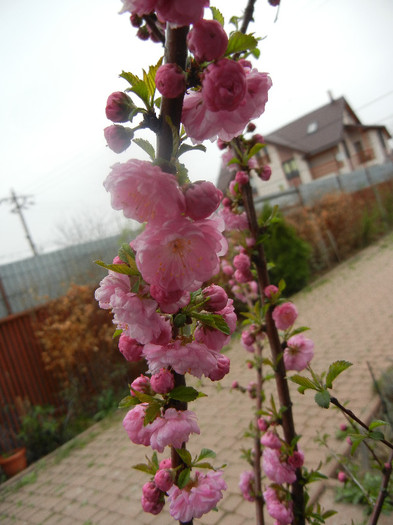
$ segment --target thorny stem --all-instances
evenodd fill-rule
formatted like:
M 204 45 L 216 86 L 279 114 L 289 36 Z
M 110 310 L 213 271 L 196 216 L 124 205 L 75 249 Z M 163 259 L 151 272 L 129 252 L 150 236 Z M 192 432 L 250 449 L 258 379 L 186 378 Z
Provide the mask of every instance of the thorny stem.
M 371 431 L 371 430 L 368 425 L 361 420 L 350 410 L 344 407 L 336 398 L 332 397 L 330 397 L 330 402 L 337 407 L 343 412 L 346 414 L 352 419 L 369 432 Z M 384 439 L 379 439 L 377 440 L 384 444 L 389 448 L 393 450 L 393 444 L 390 442 Z
M 266 330 L 271 350 L 275 371 L 276 386 L 281 409 L 283 407 L 282 416 L 282 424 L 285 440 L 288 444 L 292 444 L 296 435 L 294 424 L 292 409 L 292 402 L 290 397 L 288 383 L 286 379 L 286 372 L 282 356 L 282 349 L 278 332 L 272 317 L 272 307 L 266 312 Z M 302 482 L 302 477 L 300 467 L 296 471 L 297 480 L 292 484 L 292 498 L 294 505 L 294 512 L 295 516 L 294 525 L 305 525 L 305 513 L 304 492 Z M 259 230 L 253 198 L 251 185 L 248 183 L 242 186 L 242 194 L 244 207 L 246 212 L 252 237 L 258 242 Z M 262 243 L 257 243 L 256 247 L 257 253 L 254 259 L 258 280 L 261 301 L 263 305 L 264 297 L 263 291 L 270 283 L 267 267 L 267 263 Z
M 381 487 L 376 503 L 369 521 L 369 525 L 376 525 L 382 510 L 382 508 L 384 501 L 388 495 L 388 486 L 392 471 L 393 451 L 392 451 L 389 458 L 388 462 L 388 466 L 384 468 L 384 476 L 382 480 Z
M 161 126 L 157 138 L 157 147 L 158 157 L 169 162 L 171 160 L 173 147 L 172 131 L 167 122 L 167 116 L 176 130 L 179 130 L 183 99 L 184 94 L 174 99 L 162 98 L 160 117 L 160 122 Z M 188 31 L 188 26 L 174 29 L 171 28 L 167 29 L 165 55 L 165 62 L 178 64 L 183 69 L 185 70 L 187 54 L 186 38 Z M 173 468 L 185 466 L 175 449 L 172 446 L 171 453 L 171 460 Z M 184 375 L 174 373 L 175 387 L 186 385 Z M 170 406 L 180 410 L 187 410 L 187 403 L 171 400 Z M 193 520 L 186 523 L 178 522 L 182 525 L 193 525 Z M 179 468 L 178 474 L 183 469 Z

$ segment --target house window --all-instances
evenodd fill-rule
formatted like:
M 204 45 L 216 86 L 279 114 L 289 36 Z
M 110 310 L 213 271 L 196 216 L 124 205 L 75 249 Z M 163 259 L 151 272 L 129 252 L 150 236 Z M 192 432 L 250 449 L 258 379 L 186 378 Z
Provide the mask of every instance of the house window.
M 318 128 L 318 123 L 316 121 L 312 121 L 314 122 L 309 123 L 307 129 L 307 134 L 311 134 L 316 132 Z
M 290 160 L 283 162 L 282 165 L 286 178 L 289 182 L 293 179 L 298 178 L 300 175 L 299 171 L 297 167 L 295 159 L 290 159 Z

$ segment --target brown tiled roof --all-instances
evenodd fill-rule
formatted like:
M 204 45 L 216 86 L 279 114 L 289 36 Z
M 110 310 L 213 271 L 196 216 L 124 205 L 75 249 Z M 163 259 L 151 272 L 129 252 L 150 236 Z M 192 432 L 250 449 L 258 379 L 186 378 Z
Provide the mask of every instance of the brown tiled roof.
M 307 154 L 313 154 L 328 148 L 336 144 L 342 140 L 344 108 L 346 108 L 357 121 L 361 125 L 359 120 L 343 97 L 341 97 L 320 108 L 315 110 L 284 126 L 265 136 L 266 142 L 285 147 Z

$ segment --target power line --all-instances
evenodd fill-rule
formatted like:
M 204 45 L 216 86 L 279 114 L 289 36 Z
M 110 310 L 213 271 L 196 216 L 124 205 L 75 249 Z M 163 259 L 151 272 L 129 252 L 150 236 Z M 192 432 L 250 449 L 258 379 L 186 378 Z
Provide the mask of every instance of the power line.
M 23 195 L 17 196 L 12 188 L 11 191 L 11 197 L 0 199 L 0 205 L 4 202 L 13 205 L 11 212 L 19 215 L 26 237 L 33 252 L 34 256 L 39 255 L 33 241 L 26 222 L 22 210 L 27 209 L 27 206 L 34 204 L 32 201 L 27 201 L 33 196 L 29 195 Z

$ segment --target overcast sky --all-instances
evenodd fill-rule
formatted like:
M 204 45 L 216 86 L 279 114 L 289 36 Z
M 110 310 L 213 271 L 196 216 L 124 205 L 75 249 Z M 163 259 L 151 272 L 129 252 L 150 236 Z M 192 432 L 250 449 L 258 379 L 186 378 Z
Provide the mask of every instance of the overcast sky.
M 30 196 L 31 205 L 23 212 L 33 240 L 39 252 L 49 251 L 62 241 L 58 226 L 73 221 L 99 223 L 101 218 L 112 228 L 121 225 L 121 213 L 111 211 L 109 197 L 101 185 L 113 163 L 135 157 L 145 159 L 145 154 L 135 145 L 119 156 L 106 148 L 102 129 L 110 124 L 104 112 L 107 97 L 111 92 L 125 89 L 128 85 L 117 76 L 123 69 L 139 74 L 162 55 L 162 46 L 138 40 L 126 14 L 119 16 L 121 0 L 69 0 L 61 2 L 50 0 L 2 0 L 0 4 L 0 61 L 1 69 L 0 94 L 0 200 L 8 198 L 12 187 L 18 196 Z M 258 36 L 267 36 L 261 44 L 261 58 L 253 64 L 261 71 L 270 72 L 273 83 L 265 113 L 258 121 L 258 132 L 265 134 L 328 102 L 328 89 L 337 98 L 344 95 L 364 124 L 384 124 L 393 133 L 393 70 L 391 66 L 393 0 L 283 0 L 278 19 L 274 24 L 276 9 L 269 6 L 267 0 L 258 0 L 254 24 L 249 28 Z M 30 256 L 31 252 L 19 218 L 7 200 L 0 203 L 0 264 Z M 183 157 L 194 181 L 203 178 L 216 181 L 221 159 L 215 146 L 210 146 L 207 154 L 191 153 Z M 242 2 L 238 0 L 210 0 L 226 15 L 241 14 Z

